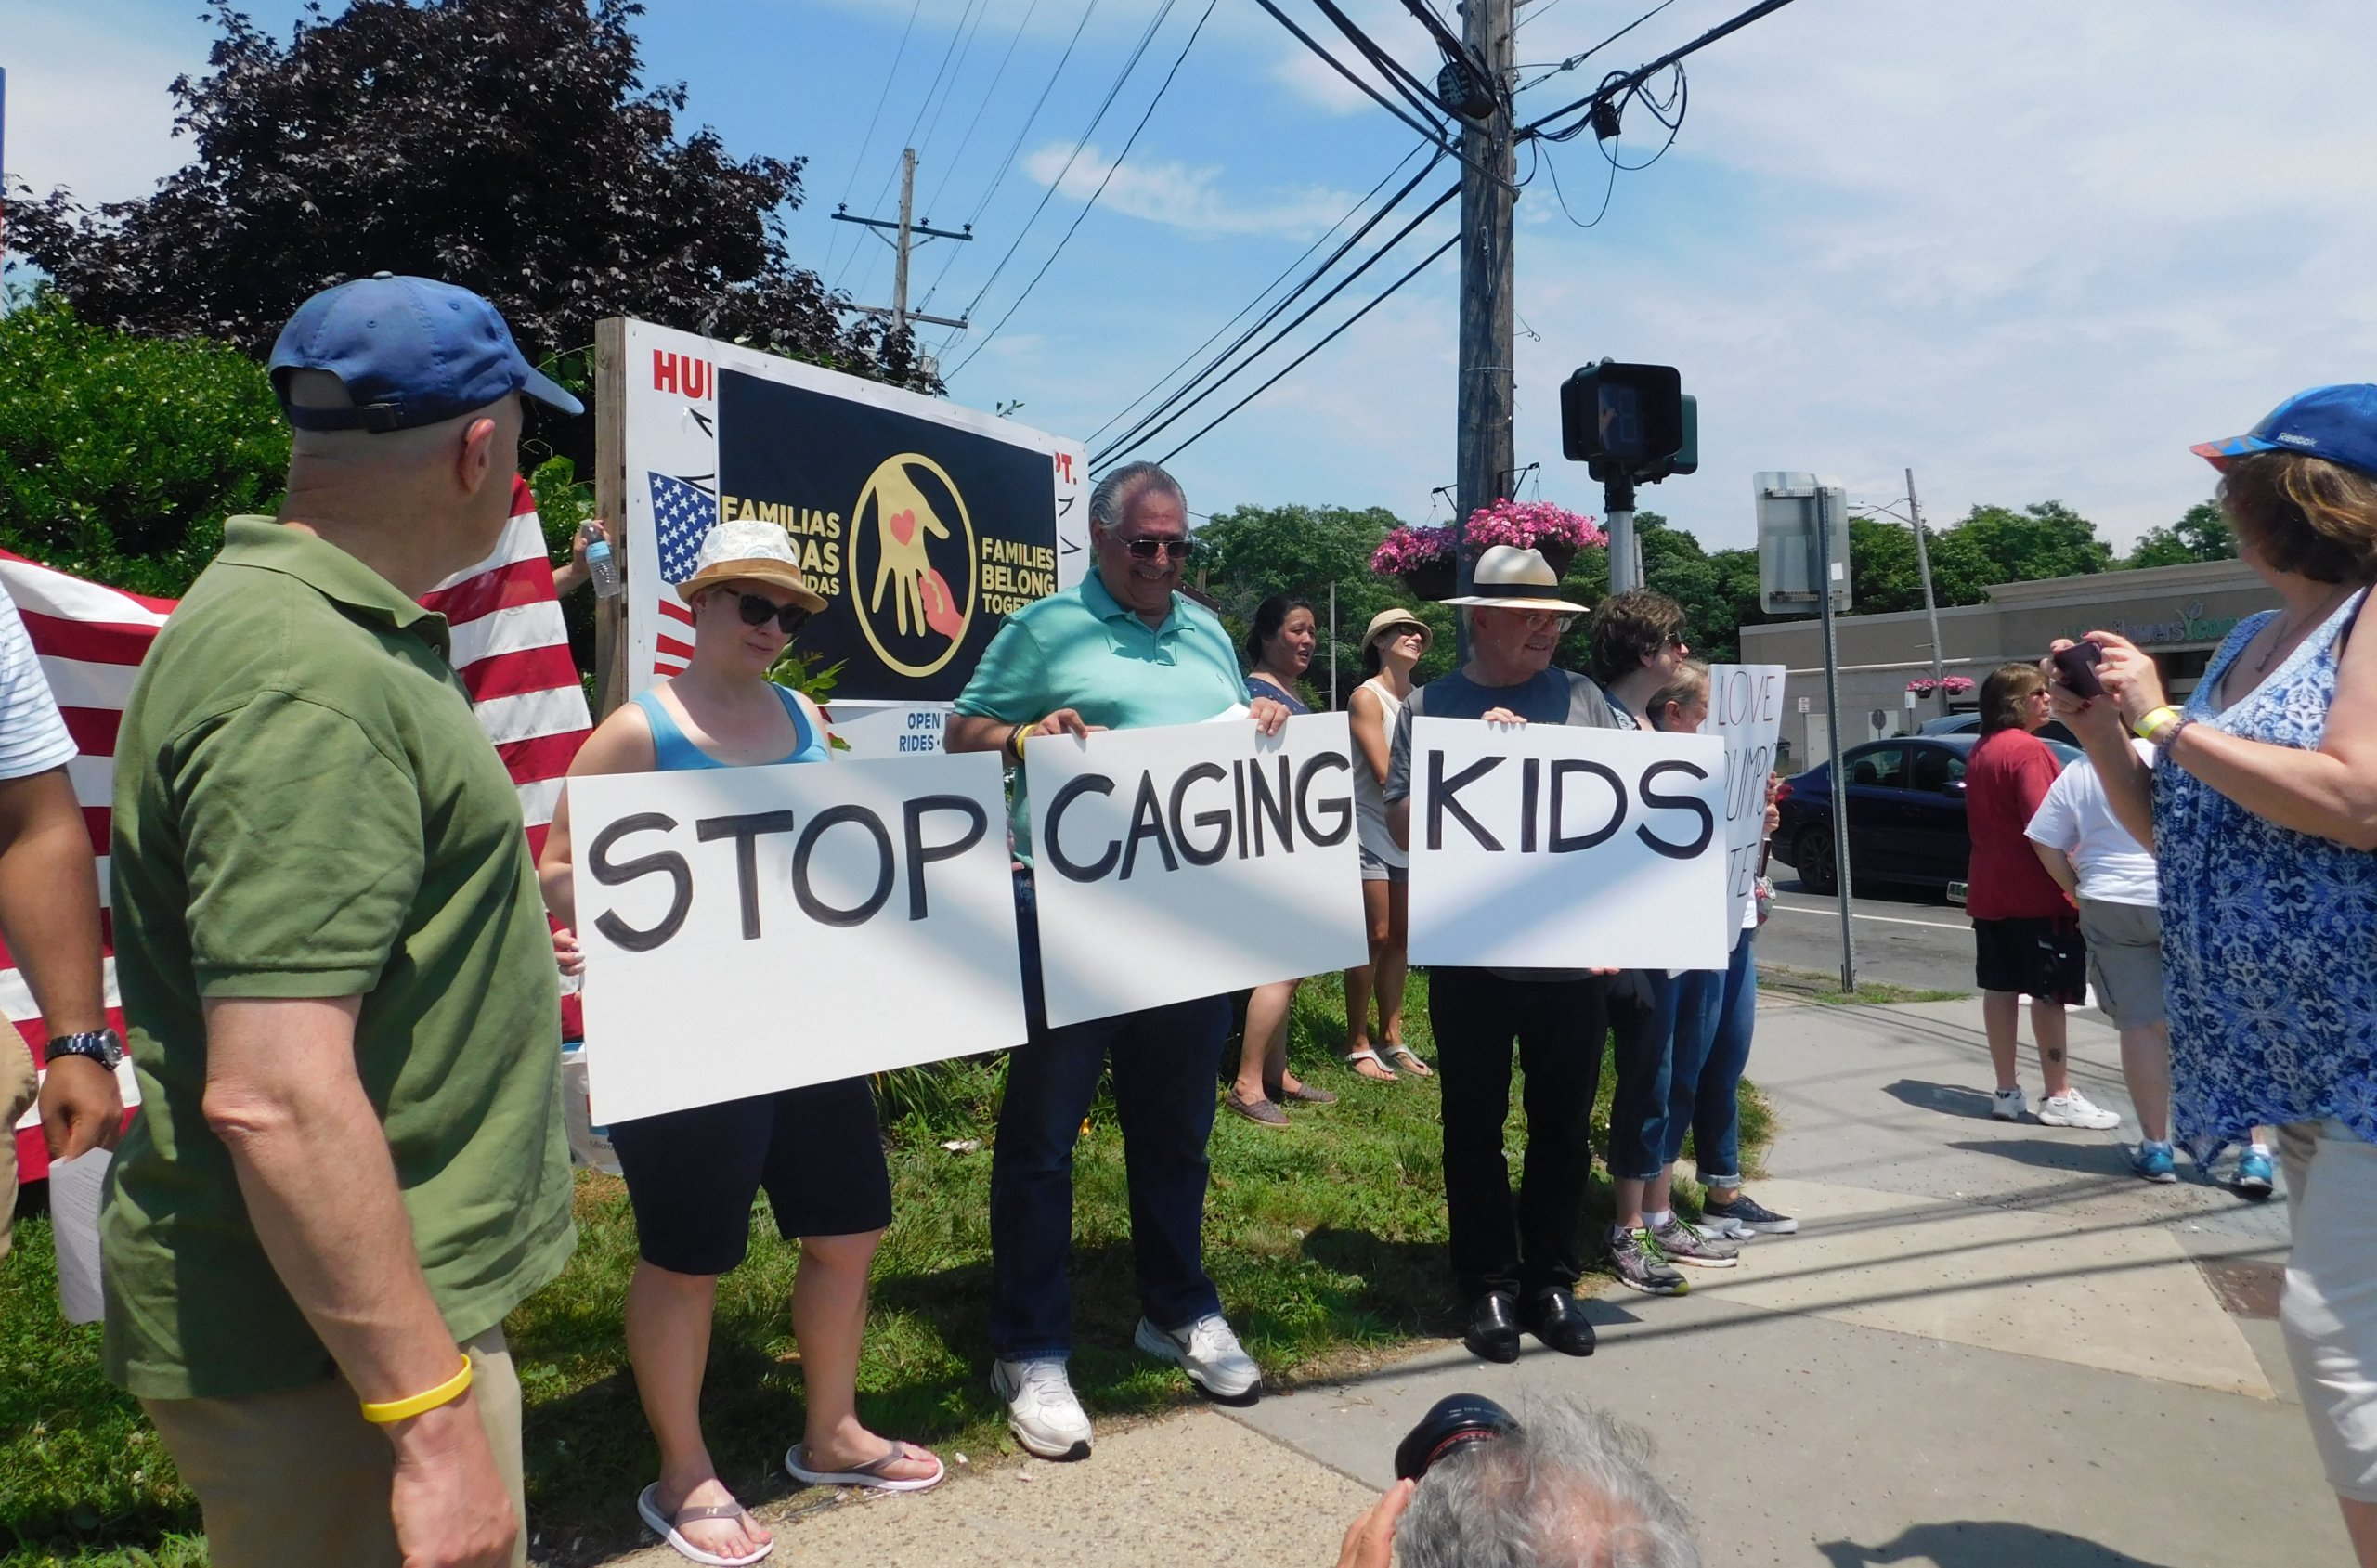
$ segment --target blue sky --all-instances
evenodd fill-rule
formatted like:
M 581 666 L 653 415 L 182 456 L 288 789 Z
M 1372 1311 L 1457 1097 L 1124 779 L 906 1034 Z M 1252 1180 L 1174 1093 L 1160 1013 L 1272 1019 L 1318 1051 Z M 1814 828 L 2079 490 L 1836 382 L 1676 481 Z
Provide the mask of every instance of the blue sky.
M 2240 432 L 2286 393 L 2317 382 L 2377 379 L 2377 9 L 2353 0 L 2092 0 L 2085 7 L 2037 0 L 1801 0 L 1694 58 L 1684 128 L 1662 162 L 1619 177 L 1604 222 L 1576 227 L 1539 175 L 1518 207 L 1518 461 L 1543 465 L 1524 490 L 1598 513 L 1599 489 L 1558 457 L 1556 387 L 1573 367 L 1604 356 L 1676 363 L 1701 402 L 1702 471 L 1644 495 L 1712 547 L 1749 543 L 1751 473 L 1806 468 L 1841 476 L 1857 500 L 1892 500 L 1910 465 L 1935 524 L 1980 503 L 2063 499 L 2123 543 L 2209 493 L 2187 442 Z M 657 0 L 638 24 L 650 79 L 688 84 L 686 124 L 713 123 L 734 151 L 807 157 L 807 203 L 788 220 L 795 254 L 868 304 L 889 298 L 889 253 L 830 211 L 891 213 L 899 149 L 916 127 L 920 215 L 952 227 L 981 210 L 975 242 L 918 252 L 916 294 L 948 271 L 928 309 L 951 316 L 972 301 L 1020 230 L 1023 241 L 943 360 L 956 399 L 981 408 L 1020 399 L 1024 421 L 1086 438 L 1237 311 L 1410 150 L 1417 137 L 1310 58 L 1250 0 L 1223 0 L 1103 196 L 1004 329 L 989 336 L 1111 167 L 1205 5 L 1176 0 L 1102 124 L 1075 145 L 1162 0 L 1100 0 L 994 195 L 990 181 L 1085 13 L 1081 0 Z M 1251 502 L 1377 503 L 1422 520 L 1452 476 L 1455 271 L 1450 255 L 1175 462 L 1199 512 Z M 136 196 L 178 162 L 165 84 L 202 66 L 209 35 L 188 0 L 6 0 L 9 174 L 97 200 Z M 1522 98 L 1547 109 L 1723 19 L 1740 0 L 1678 0 L 1604 55 Z M 1632 20 L 1652 0 L 1532 0 L 1521 7 L 1520 60 L 1554 62 Z M 1292 341 L 1291 354 L 1449 234 L 1449 210 Z M 1347 6 L 1405 61 L 1433 75 L 1432 45 L 1397 0 Z M 1598 207 L 1607 171 L 1588 137 L 1547 152 L 1578 216 Z M 271 0 L 252 14 L 283 33 L 298 6 Z M 1636 161 L 1656 147 L 1639 113 L 1623 148 Z M 1322 26 L 1309 0 L 1281 0 L 1289 14 Z

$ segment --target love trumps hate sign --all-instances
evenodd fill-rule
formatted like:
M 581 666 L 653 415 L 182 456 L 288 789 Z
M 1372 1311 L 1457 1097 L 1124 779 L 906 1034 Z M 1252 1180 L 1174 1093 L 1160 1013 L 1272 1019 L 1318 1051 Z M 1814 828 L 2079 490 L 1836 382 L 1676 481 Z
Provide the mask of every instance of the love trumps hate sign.
M 1026 751 L 1046 1020 L 1056 1027 L 1356 965 L 1368 960 L 1350 772 L 1356 762 L 1345 715 L 1292 717 L 1276 736 L 1260 736 L 1251 719 L 1032 739 Z
M 1743 927 L 1755 894 L 1767 804 L 1766 784 L 1773 764 L 1783 710 L 1786 666 L 1721 665 L 1711 666 L 1709 709 L 1700 733 L 1718 737 L 1725 746 L 1725 835 L 1730 930 L 1737 933 Z
M 1727 962 L 1723 748 L 1715 737 L 1539 724 L 1513 725 L 1420 717 L 1411 732 L 1409 957 L 1414 964 L 1504 968 L 1723 968 Z
M 1016 1045 L 1026 1036 L 1000 764 L 992 753 L 578 778 L 568 781 L 576 903 L 586 962 L 584 999 L 591 1119 L 605 1123 Z

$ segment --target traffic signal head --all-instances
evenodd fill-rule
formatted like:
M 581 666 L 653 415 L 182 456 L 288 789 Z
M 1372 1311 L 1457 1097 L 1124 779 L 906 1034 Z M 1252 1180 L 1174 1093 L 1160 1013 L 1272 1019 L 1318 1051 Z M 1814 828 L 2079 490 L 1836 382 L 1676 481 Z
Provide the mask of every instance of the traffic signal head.
M 1585 462 L 1594 478 L 1663 477 L 1667 473 L 1690 471 L 1673 465 L 1680 456 L 1696 466 L 1696 453 L 1686 454 L 1687 428 L 1680 374 L 1674 367 L 1620 363 L 1606 360 L 1577 370 L 1562 387 L 1563 454 L 1567 460 Z

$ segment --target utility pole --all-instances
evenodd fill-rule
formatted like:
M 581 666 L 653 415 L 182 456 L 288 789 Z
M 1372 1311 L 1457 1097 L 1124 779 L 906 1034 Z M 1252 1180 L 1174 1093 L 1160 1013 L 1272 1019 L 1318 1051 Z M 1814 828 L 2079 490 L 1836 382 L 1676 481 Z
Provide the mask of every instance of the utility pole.
M 937 229 L 913 222 L 914 188 L 916 157 L 914 148 L 903 149 L 900 214 L 896 221 L 851 214 L 839 205 L 830 218 L 864 226 L 895 249 L 893 304 L 890 307 L 851 305 L 840 306 L 857 313 L 890 317 L 893 333 L 904 331 L 912 320 L 961 330 L 968 328 L 968 321 L 912 313 L 907 308 L 911 254 L 916 246 L 932 239 L 971 240 L 970 223 L 961 232 Z M 895 237 L 887 239 L 882 230 L 893 230 Z
M 1509 84 L 1513 65 L 1514 0 L 1462 0 L 1462 43 L 1488 77 L 1495 103 L 1482 119 L 1461 121 L 1459 368 L 1455 527 L 1459 591 L 1467 594 L 1472 585 L 1472 564 L 1465 548 L 1466 518 L 1500 498 L 1514 468 L 1513 134 Z
M 1944 688 L 1944 661 L 1932 580 L 1928 563 L 1928 550 L 1911 467 L 1905 470 L 1909 517 L 1914 532 L 1932 653 L 1934 693 L 1940 701 L 1942 712 L 1946 713 L 1947 699 Z

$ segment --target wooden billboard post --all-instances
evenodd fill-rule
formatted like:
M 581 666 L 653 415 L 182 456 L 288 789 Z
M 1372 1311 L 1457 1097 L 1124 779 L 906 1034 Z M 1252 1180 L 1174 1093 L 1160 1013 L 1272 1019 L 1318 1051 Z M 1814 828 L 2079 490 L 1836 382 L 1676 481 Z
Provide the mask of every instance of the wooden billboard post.
M 605 521 L 622 586 L 619 593 L 595 600 L 596 721 L 607 716 L 629 696 L 627 616 L 630 596 L 639 587 L 630 564 L 625 477 L 626 431 L 625 317 L 604 318 L 596 323 L 594 385 L 596 434 L 595 489 L 597 515 Z

